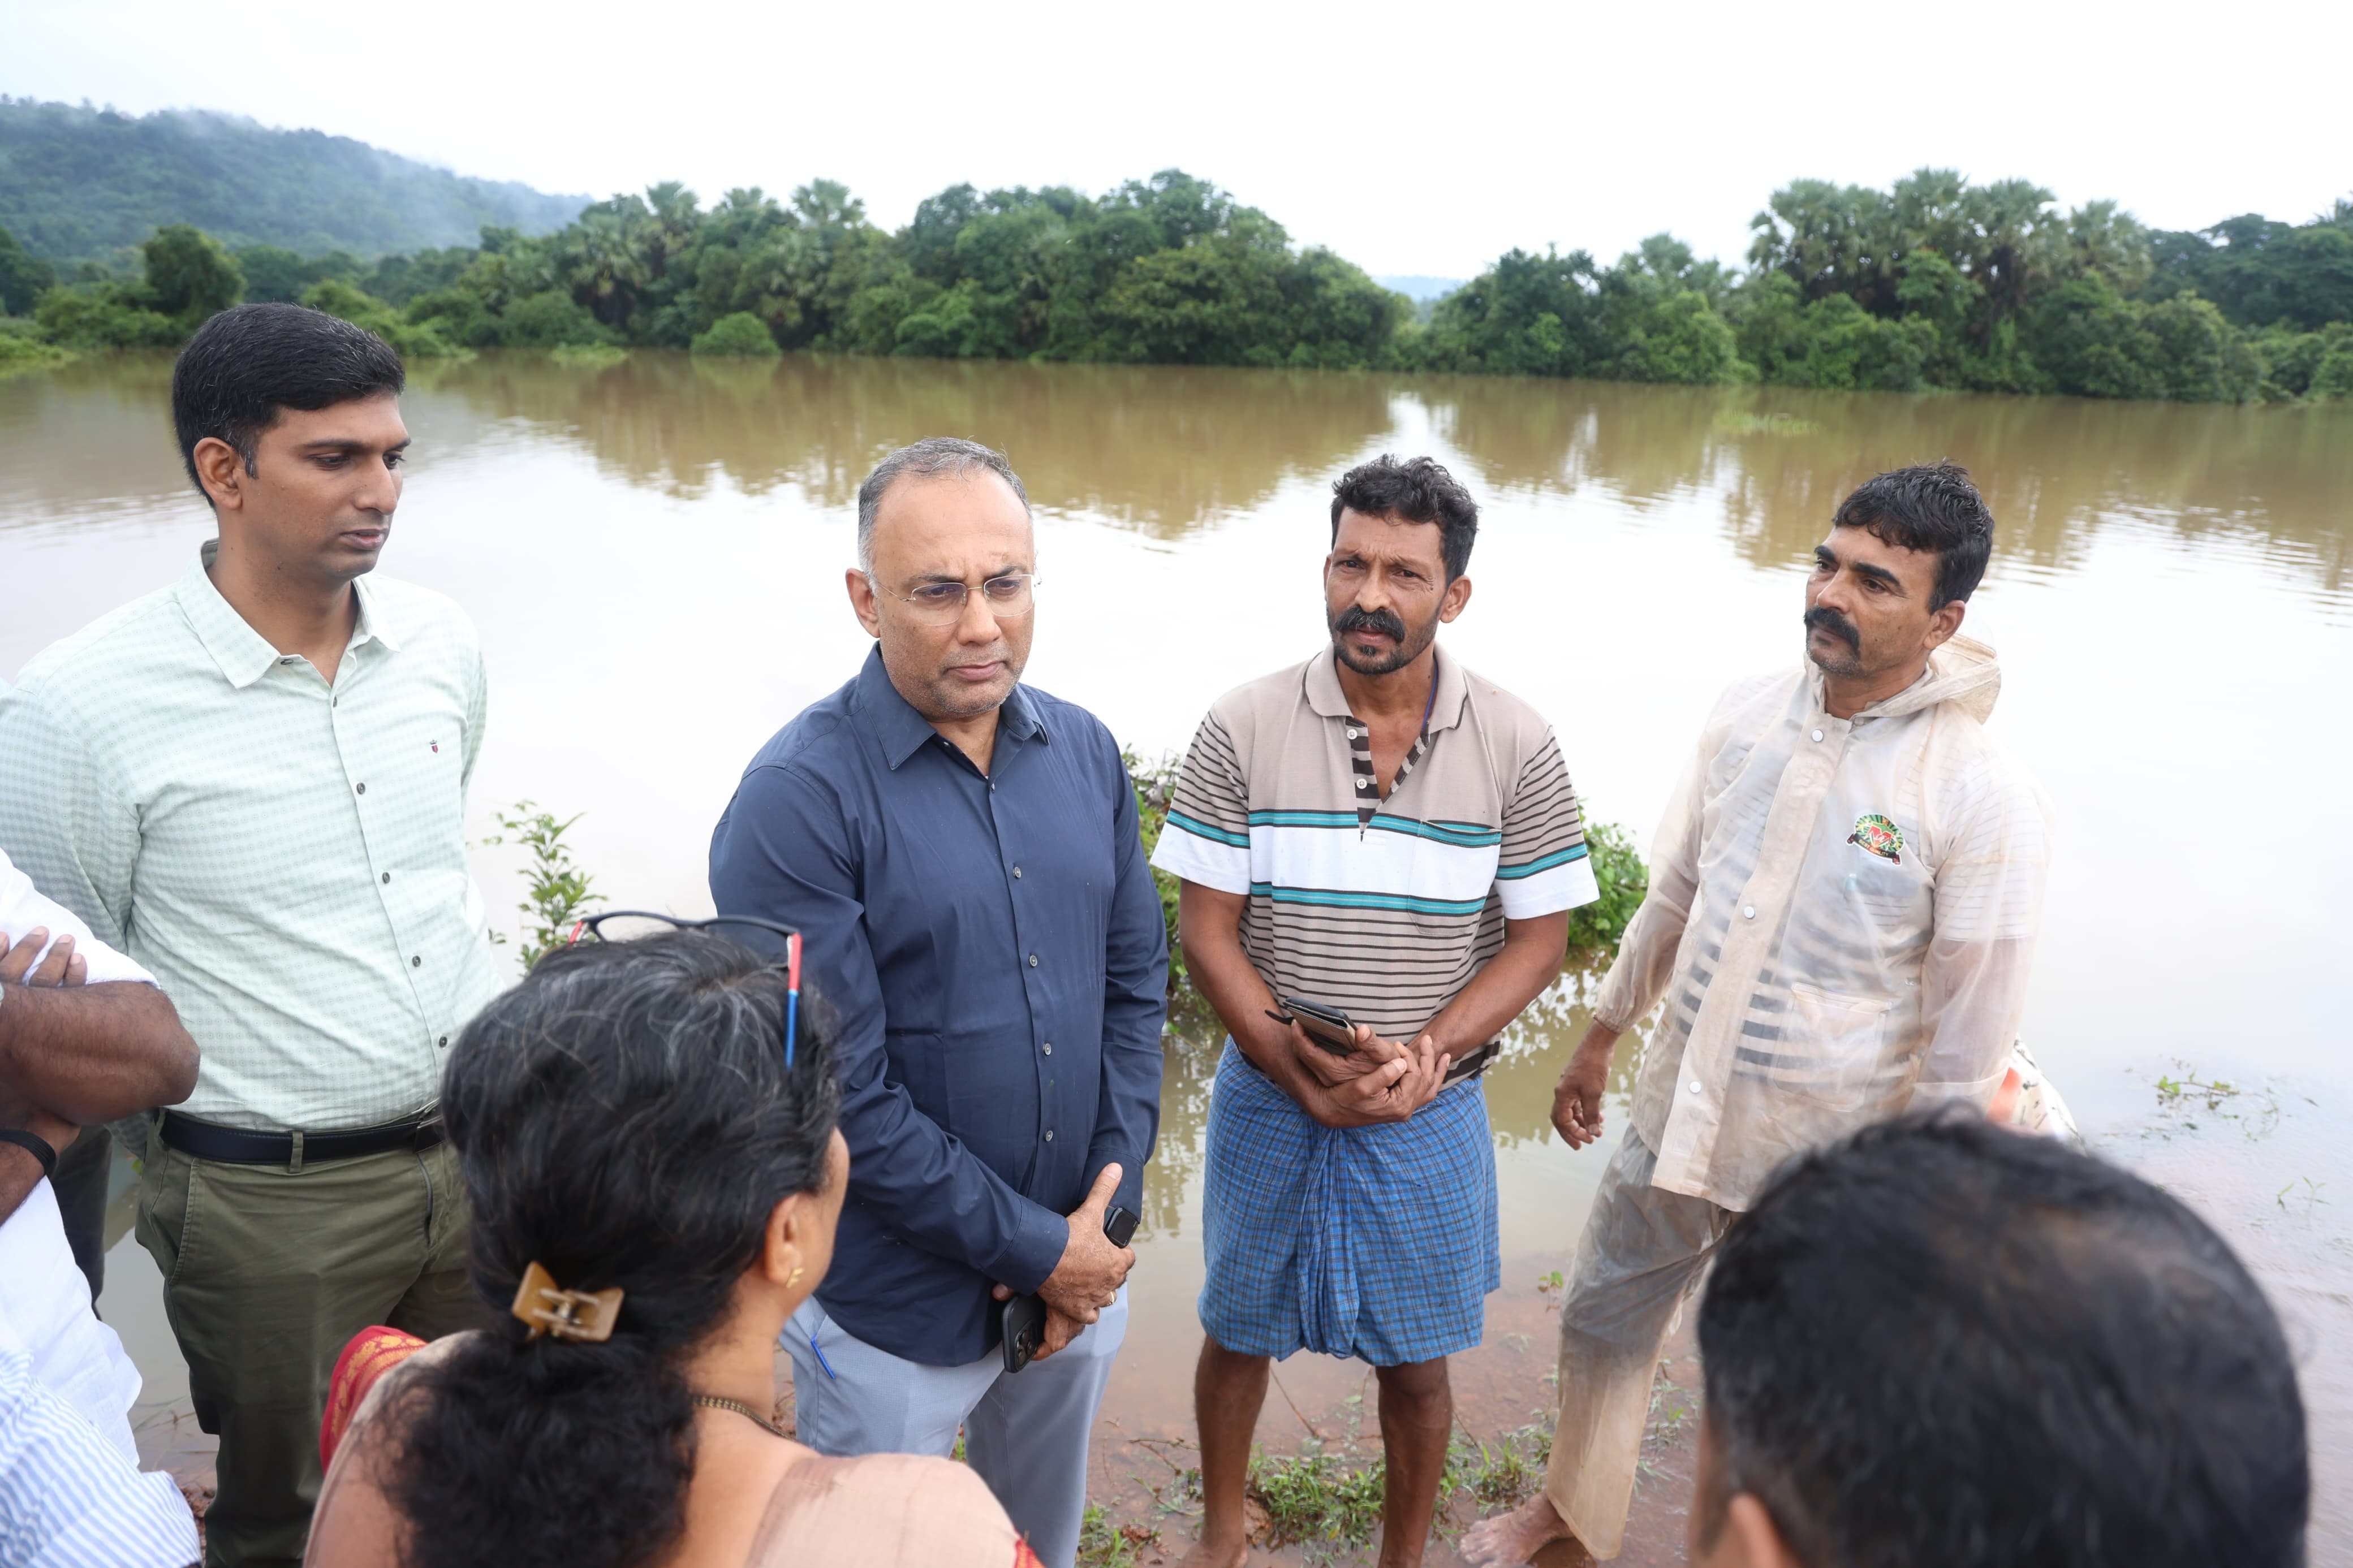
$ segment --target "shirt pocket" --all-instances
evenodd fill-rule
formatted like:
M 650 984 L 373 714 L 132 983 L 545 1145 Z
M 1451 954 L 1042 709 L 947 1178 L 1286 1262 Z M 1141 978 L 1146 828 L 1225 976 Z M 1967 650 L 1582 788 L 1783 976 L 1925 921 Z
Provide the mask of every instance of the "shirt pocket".
M 1891 1002 L 1886 998 L 1847 995 L 1795 982 L 1789 986 L 1789 1007 L 1781 1042 L 1788 1070 L 1784 1087 L 1799 1098 L 1834 1111 L 1854 1111 L 1862 1109 L 1883 1064 Z

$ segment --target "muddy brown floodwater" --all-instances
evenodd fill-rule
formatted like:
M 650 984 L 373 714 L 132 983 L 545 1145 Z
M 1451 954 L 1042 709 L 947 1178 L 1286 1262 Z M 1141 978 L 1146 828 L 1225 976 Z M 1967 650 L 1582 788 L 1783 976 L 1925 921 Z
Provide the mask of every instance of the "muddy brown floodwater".
M 745 760 L 785 719 L 853 671 L 864 644 L 841 601 L 857 481 L 881 450 L 923 434 L 965 434 L 1008 450 L 1037 502 L 1042 555 L 1033 682 L 1089 707 L 1145 755 L 1177 750 L 1219 692 L 1314 647 L 1329 479 L 1380 450 L 1435 453 L 1484 503 L 1472 602 L 1447 645 L 1551 717 L 1591 813 L 1647 837 L 1711 698 L 1728 679 L 1797 659 L 1801 563 L 1843 490 L 1883 467 L 1948 456 L 1972 468 L 2000 521 L 1995 562 L 1967 628 L 2000 650 L 2007 679 L 1992 724 L 2051 790 L 2062 839 L 2026 1029 L 2097 1147 L 2181 1193 L 2234 1239 L 2290 1321 L 2313 1418 L 2318 1493 L 2312 1561 L 2353 1563 L 2353 1157 L 2341 1132 L 2353 1100 L 2343 1065 L 2352 986 L 2340 912 L 2353 862 L 2336 805 L 2353 765 L 2353 407 L 2230 408 L 1442 378 L 787 358 L 776 366 L 715 366 L 646 353 L 601 373 L 516 353 L 421 369 L 405 402 L 417 455 L 384 569 L 455 595 L 480 622 L 494 682 L 491 724 L 473 796 L 478 824 L 523 796 L 571 816 L 581 858 L 617 900 L 703 913 L 707 835 Z M 128 357 L 0 383 L 0 679 L 50 641 L 183 571 L 210 528 L 170 445 L 164 361 Z M 1169 1037 L 1163 1143 L 1149 1176 L 1130 1333 L 1103 1416 L 1093 1489 L 1147 1563 L 1185 1544 L 1202 1131 L 1215 1040 L 1197 1023 Z M 1486 1087 L 1498 1144 L 1505 1270 L 1482 1346 L 1455 1368 L 1462 1431 L 1492 1444 L 1545 1416 L 1556 1310 L 1548 1276 L 1564 1267 L 1602 1163 L 1549 1135 L 1549 1089 L 1582 1017 L 1576 977 L 1525 1020 Z M 152 1266 L 128 1236 L 122 1193 L 103 1307 L 146 1373 L 142 1445 L 200 1482 L 211 1444 L 195 1430 Z M 1373 1452 L 1364 1370 L 1304 1354 L 1282 1365 L 1258 1436 L 1271 1455 Z M 1627 1563 L 1679 1562 L 1697 1368 L 1685 1352 L 1661 1390 Z M 520 893 L 510 851 L 484 847 L 477 868 L 499 909 Z M 1358 1561 L 1329 1547 L 1287 1550 L 1277 1560 Z

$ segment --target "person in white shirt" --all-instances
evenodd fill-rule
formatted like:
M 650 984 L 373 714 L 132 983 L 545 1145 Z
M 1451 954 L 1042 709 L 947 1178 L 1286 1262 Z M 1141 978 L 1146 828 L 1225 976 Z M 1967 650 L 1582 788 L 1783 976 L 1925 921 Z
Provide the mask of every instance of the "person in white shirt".
M 1556 1092 L 1553 1123 L 1573 1149 L 1599 1140 L 1609 1060 L 1620 1036 L 1664 1001 L 1641 1059 L 1629 1129 L 1603 1174 L 1562 1301 L 1558 1383 L 1561 1408 L 1545 1489 L 1526 1504 L 1465 1534 L 1463 1553 L 1472 1564 L 1518 1563 L 1563 1536 L 1601 1559 L 1620 1552 L 1659 1354 L 1670 1324 L 1735 1217 L 1783 1161 L 1910 1108 L 1954 1101 L 1992 1112 L 2010 1071 L 2042 910 L 2050 846 L 2050 810 L 2041 787 L 1984 730 L 2000 681 L 1991 648 L 1957 635 L 1990 554 L 1994 521 L 1964 469 L 1943 463 L 1880 474 L 1841 503 L 1805 586 L 1806 665 L 1734 685 L 1716 704 L 1653 845 L 1650 884 Z
M 217 1495 L 206 1521 L 209 1563 L 296 1563 L 320 1481 L 318 1424 L 335 1354 L 356 1331 L 381 1322 L 429 1339 L 484 1321 L 467 1280 L 465 1205 L 437 1110 L 442 1068 L 459 1028 L 501 987 L 484 905 L 469 872 L 466 796 L 487 710 L 482 659 L 471 621 L 438 594 L 369 577 L 390 534 L 407 444 L 399 357 L 375 335 L 314 310 L 245 305 L 210 318 L 179 356 L 172 390 L 181 454 L 218 528 L 180 582 L 114 612 L 38 654 L 0 701 L 0 845 L 48 892 L 157 977 L 204 1052 L 195 1092 L 154 1120 L 138 1201 L 137 1235 L 157 1260 L 200 1426 L 220 1436 Z
M 141 1475 L 128 1416 L 141 1381 L 114 1332 L 93 1315 L 89 1289 L 69 1248 L 48 1173 L 82 1123 L 94 1123 L 185 1098 L 196 1079 L 198 1053 L 171 1004 L 142 968 L 92 936 L 82 921 L 47 899 L 0 852 L 0 1563 L 180 1568 L 197 1554 L 193 1517 L 168 1475 Z

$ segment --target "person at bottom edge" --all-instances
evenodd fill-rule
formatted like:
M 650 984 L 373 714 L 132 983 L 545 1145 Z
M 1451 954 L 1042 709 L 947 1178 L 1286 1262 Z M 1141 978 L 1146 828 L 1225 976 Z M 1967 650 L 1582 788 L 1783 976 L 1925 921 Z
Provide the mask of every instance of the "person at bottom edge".
M 1246 1554 L 1244 1494 L 1252 1433 L 1276 1359 L 1306 1348 L 1373 1365 L 1385 1461 L 1381 1568 L 1413 1568 L 1427 1549 L 1453 1423 L 1448 1357 L 1481 1342 L 1485 1296 L 1501 1283 L 1495 1169 L 1481 1073 L 1498 1036 L 1559 973 L 1571 910 L 1598 896 L 1577 800 L 1556 738 L 1538 712 L 1446 654 L 1438 635 L 1468 604 L 1477 506 L 1440 465 L 1384 458 L 1349 471 L 1335 487 L 1323 605 L 1330 644 L 1306 662 L 1257 679 L 1216 701 L 1187 752 L 1154 863 L 1181 879 L 1180 931 L 1190 973 L 1229 1032 L 1212 1094 L 1204 1164 L 1202 1345 L 1195 1388 L 1205 1512 L 1202 1540 L 1187 1568 L 1238 1568 Z M 1279 1016 L 1287 997 L 1324 1004 L 1355 1025 L 1354 1045 L 1334 1056 Z
M 1702 1568 L 2304 1568 L 2311 1490 L 2306 1421 L 2291 1352 L 2275 1311 L 2229 1247 L 2182 1203 L 2121 1168 L 1950 1106 L 1883 1123 L 1788 1163 L 1723 1241 L 1697 1316 L 1705 1396 L 1686 1560 Z
M 1037 1568 L 1003 1510 L 974 1471 L 944 1459 L 898 1455 L 829 1460 L 784 1435 L 774 1420 L 776 1335 L 827 1274 L 849 1179 L 829 1014 L 810 990 L 788 1034 L 786 970 L 723 937 L 682 931 L 649 939 L 560 948 L 467 1026 L 452 1057 L 442 1105 L 473 1209 L 471 1275 L 484 1297 L 514 1304 L 496 1325 L 422 1345 L 380 1328 L 355 1338 L 338 1368 L 321 1448 L 329 1464 L 304 1563 L 319 1568 L 613 1568 L 653 1563 L 755 1568 Z

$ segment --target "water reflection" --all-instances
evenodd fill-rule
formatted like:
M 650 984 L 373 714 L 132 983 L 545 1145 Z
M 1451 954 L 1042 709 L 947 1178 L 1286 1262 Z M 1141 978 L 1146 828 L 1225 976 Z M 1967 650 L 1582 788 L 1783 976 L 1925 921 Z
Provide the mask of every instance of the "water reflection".
M 1488 485 L 1565 493 L 1596 486 L 1636 511 L 1694 492 L 1720 492 L 1726 538 L 1746 561 L 1766 566 L 1800 558 L 1811 549 L 1839 499 L 1874 472 L 1934 457 L 1948 457 L 1970 468 L 2002 525 L 2002 557 L 2058 572 L 2078 566 L 2103 528 L 2119 523 L 2166 528 L 2187 546 L 2222 539 L 2253 543 L 2279 568 L 2312 581 L 2324 596 L 2342 596 L 2348 586 L 2346 495 L 2353 492 L 2353 407 L 2274 408 L 1943 395 L 1862 395 L 1757 388 L 1687 388 L 1448 377 L 1419 384 L 1436 429 L 1476 459 Z
M 511 440 L 552 435 L 586 448 L 609 478 L 687 500 L 723 484 L 753 496 L 791 486 L 822 506 L 843 506 L 880 453 L 918 435 L 955 430 L 1009 451 L 1039 505 L 1173 541 L 1255 509 L 1288 479 L 1324 480 L 1350 458 L 1391 437 L 1408 411 L 1462 455 L 1487 490 L 1563 497 L 1598 490 L 1636 515 L 1675 501 L 1712 496 L 1732 550 L 1757 566 L 1802 559 L 1840 497 L 1872 472 L 1935 455 L 1970 467 L 2001 521 L 2003 569 L 2076 570 L 2107 528 L 2158 528 L 2186 547 L 2246 547 L 2327 601 L 2348 591 L 2347 495 L 2353 494 L 2353 405 L 2271 408 L 1944 395 L 1862 395 L 1770 388 L 1694 388 L 1524 380 L 789 356 L 773 364 L 719 363 L 643 351 L 610 369 L 584 371 L 523 353 L 419 365 L 406 407 L 426 463 Z M 168 361 L 122 355 L 0 384 L 0 527 L 94 508 L 131 508 L 185 488 L 167 435 Z
M 460 396 L 480 416 L 555 428 L 588 445 L 607 472 L 675 496 L 697 497 L 721 479 L 754 495 L 788 483 L 824 504 L 848 504 L 862 477 L 882 452 L 923 435 L 954 430 L 1009 453 L 1038 507 L 1081 512 L 1170 540 L 1256 506 L 1293 475 L 1320 476 L 1390 427 L 1386 390 L 1372 377 L 1207 369 L 917 361 L 797 356 L 771 364 L 722 363 L 644 353 L 606 371 L 583 374 L 536 357 L 507 356 L 434 372 L 430 391 Z

